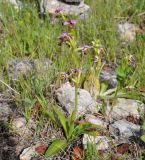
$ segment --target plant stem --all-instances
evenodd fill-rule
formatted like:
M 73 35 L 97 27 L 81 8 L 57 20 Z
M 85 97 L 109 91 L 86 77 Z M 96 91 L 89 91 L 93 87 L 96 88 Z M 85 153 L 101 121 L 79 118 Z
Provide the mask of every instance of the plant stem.
M 75 98 L 74 109 L 71 116 L 71 123 L 75 123 L 73 122 L 75 121 L 78 110 L 78 84 L 79 83 L 75 82 Z
M 78 110 L 78 83 L 76 83 L 75 86 L 75 117 L 76 119 L 76 115 Z

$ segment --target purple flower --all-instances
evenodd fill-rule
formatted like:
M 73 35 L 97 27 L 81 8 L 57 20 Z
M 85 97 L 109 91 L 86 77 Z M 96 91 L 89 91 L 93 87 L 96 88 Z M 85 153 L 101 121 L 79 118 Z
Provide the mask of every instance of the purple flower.
M 76 69 L 71 69 L 71 74 L 73 77 L 77 77 L 82 71 L 82 68 L 74 68 Z
M 60 45 L 65 42 L 70 41 L 72 39 L 71 34 L 70 36 L 67 32 L 63 32 L 61 36 L 59 38 L 60 42 L 59 43 Z
M 64 72 L 61 72 L 60 75 L 60 80 L 65 81 L 68 79 L 68 74 Z
M 86 54 L 87 51 L 93 47 L 91 46 L 86 45 L 84 46 L 80 48 L 79 47 L 79 51 L 80 51 L 85 54 Z
M 74 20 L 68 20 L 64 22 L 64 26 L 68 26 L 72 28 L 76 25 L 76 21 Z
M 60 7 L 56 9 L 55 12 L 57 15 L 62 13 L 64 9 Z

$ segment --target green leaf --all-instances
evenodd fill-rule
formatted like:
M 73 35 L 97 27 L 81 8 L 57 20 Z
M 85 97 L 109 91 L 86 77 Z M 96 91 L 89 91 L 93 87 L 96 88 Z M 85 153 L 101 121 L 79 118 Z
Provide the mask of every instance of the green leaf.
M 101 83 L 100 91 L 100 95 L 103 95 L 104 91 L 105 93 L 108 87 L 108 84 L 104 83 Z
M 63 113 L 55 106 L 53 106 L 54 111 L 57 115 L 57 117 L 61 124 L 64 130 L 66 135 L 67 135 L 67 128 L 66 123 L 67 125 L 67 120 Z
M 45 154 L 46 159 L 47 158 L 53 156 L 62 150 L 64 150 L 67 146 L 67 141 L 65 140 L 54 140 L 47 150 Z
M 68 132 L 67 139 L 71 138 L 72 134 L 74 130 L 75 125 L 74 122 L 73 120 L 72 122 L 72 119 L 71 114 L 68 118 L 67 125 L 67 130 Z
M 38 101 L 42 107 L 42 111 L 44 115 L 45 115 L 49 118 L 54 122 L 56 123 L 56 122 L 53 112 L 47 110 L 47 104 L 48 106 L 47 102 L 43 96 L 41 97 L 36 96 Z
M 52 119 L 52 122 L 56 123 L 56 122 L 53 112 L 47 111 L 43 111 L 44 115 L 50 119 L 51 121 Z
M 145 121 L 142 126 L 142 127 L 145 131 Z
M 88 131 L 88 129 L 97 128 L 95 129 L 100 128 L 99 126 L 86 122 L 86 123 L 78 125 L 79 126 L 76 126 L 72 134 L 74 134 L 71 136 L 75 137 L 79 136 L 85 133 L 88 133 L 87 129 Z
M 145 135 L 142 135 L 141 138 L 142 141 L 145 142 Z

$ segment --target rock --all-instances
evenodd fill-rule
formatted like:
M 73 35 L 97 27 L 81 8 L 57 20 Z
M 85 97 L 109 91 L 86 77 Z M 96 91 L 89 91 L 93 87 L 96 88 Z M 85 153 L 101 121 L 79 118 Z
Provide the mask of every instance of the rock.
M 87 135 L 88 134 L 84 134 L 83 141 L 84 148 L 87 148 L 87 144 L 89 143 L 96 144 L 96 149 L 99 150 L 107 150 L 109 147 L 109 143 L 108 145 L 109 141 L 108 138 L 105 136 L 99 136 L 95 137 Z
M 13 5 L 15 9 L 20 9 L 22 7 L 22 3 L 20 1 L 16 0 L 6 0 L 3 2 L 7 2 Z
M 83 3 L 81 3 L 77 5 L 64 3 L 64 2 L 56 0 L 41 0 L 40 5 L 40 9 L 42 14 L 45 14 L 45 12 L 55 16 L 56 14 L 56 10 L 58 10 L 58 8 L 62 8 L 63 12 L 62 10 L 63 14 L 68 15 L 81 16 L 82 14 L 86 14 L 86 11 L 87 13 L 90 9 L 91 8 L 87 5 Z
M 70 115 L 74 109 L 75 101 L 75 87 L 72 87 L 69 82 L 68 82 L 64 84 L 56 91 L 56 95 L 58 99 L 62 106 L 64 106 L 66 110 L 67 110 Z M 76 115 L 81 116 L 88 112 L 95 113 L 99 112 L 98 111 L 97 105 L 96 101 L 92 98 L 89 92 L 83 89 L 78 89 L 78 114 Z
M 33 158 L 36 154 L 35 150 L 35 146 L 30 147 L 26 148 L 25 148 L 21 154 L 20 153 L 19 159 L 22 160 L 31 160 L 31 158 Z
M 31 128 L 33 122 L 31 120 L 27 125 L 27 123 L 24 117 L 17 117 L 19 118 L 15 118 L 12 122 L 12 129 L 19 135 L 25 139 L 30 139 L 32 137 L 32 133 Z
M 22 152 L 23 148 L 25 148 L 29 146 L 30 146 L 30 145 L 33 141 L 33 137 L 34 139 L 33 135 L 34 133 L 32 132 L 34 127 L 34 125 L 37 125 L 31 120 L 27 123 L 24 117 L 16 117 L 12 122 L 12 129 L 14 133 L 16 133 L 18 139 L 19 137 L 19 142 L 15 147 L 15 154 L 18 155 Z M 35 127 L 36 129 L 36 126 Z
M 26 120 L 22 117 L 18 118 L 17 118 L 13 120 L 13 123 L 12 123 L 16 130 L 20 128 L 21 128 L 25 127 L 26 123 Z
M 108 72 L 104 70 L 103 69 L 100 73 L 100 77 L 99 78 L 101 82 L 104 82 L 108 84 L 109 86 L 109 88 L 115 88 L 117 85 L 117 77 L 115 73 L 116 72 Z
M 50 66 L 51 62 L 47 59 L 41 60 L 38 59 L 32 60 L 31 61 L 26 59 L 22 60 L 18 59 L 13 59 L 15 60 L 11 60 L 8 64 L 8 70 L 9 78 L 13 80 L 18 80 L 19 76 L 22 75 L 25 80 L 26 78 L 29 74 L 30 74 L 35 71 L 38 73 L 43 74 L 41 73 L 46 73 L 46 72 Z
M 140 126 L 127 121 L 124 119 L 120 120 L 119 120 L 110 125 L 109 128 L 110 133 L 117 139 L 119 139 L 128 140 L 129 138 L 139 136 L 140 132 Z
M 47 145 L 40 141 L 41 142 L 38 141 L 37 143 L 32 146 L 24 149 L 22 153 L 21 153 L 19 157 L 20 159 L 21 160 L 32 160 L 34 158 L 35 159 L 36 157 L 37 160 L 40 159 L 44 159 L 44 157 L 42 158 L 43 157 L 39 157 L 43 155 L 44 155 L 44 154 L 46 151 L 48 147 L 48 145 Z M 39 154 L 40 156 L 38 157 Z
M 5 95 L 0 94 L 0 121 L 7 122 L 10 114 L 12 113 L 12 111 L 9 104 L 8 103 L 9 100 L 5 99 L 7 98 L 3 96 Z
M 140 109 L 141 111 L 143 107 L 138 101 L 129 99 L 122 98 L 118 98 L 116 103 L 112 106 L 109 106 L 108 104 L 106 111 L 106 115 L 110 118 L 111 122 L 113 120 L 118 120 L 124 118 L 126 118 L 128 116 L 132 116 L 139 119 L 140 116 L 139 111 Z
M 86 114 L 85 117 L 85 119 L 86 121 L 96 125 L 98 125 L 103 128 L 107 128 L 107 126 L 108 124 L 101 119 L 97 117 L 95 117 L 95 116 L 90 114 Z
M 126 42 L 130 41 L 129 42 L 134 40 L 136 35 L 137 27 L 135 25 L 128 22 L 124 22 L 126 23 L 118 24 L 117 27 L 117 32 L 119 33 L 120 37 L 123 41 L 128 41 Z
M 18 78 L 21 74 L 23 77 L 23 78 L 27 78 L 26 77 L 30 72 L 32 72 L 33 68 L 32 64 L 27 60 L 21 60 L 15 59 L 17 60 L 13 60 L 9 62 L 9 66 L 8 70 L 9 78 L 13 80 L 18 80 Z

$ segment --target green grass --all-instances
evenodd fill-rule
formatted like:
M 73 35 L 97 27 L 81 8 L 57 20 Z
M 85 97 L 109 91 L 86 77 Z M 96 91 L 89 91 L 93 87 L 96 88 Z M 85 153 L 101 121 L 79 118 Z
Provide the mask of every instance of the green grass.
M 60 48 L 57 44 L 57 38 L 61 33 L 64 29 L 60 22 L 59 24 L 55 25 L 50 24 L 50 21 L 46 20 L 43 23 L 38 16 L 37 9 L 31 6 L 27 6 L 19 12 L 8 6 L 4 4 L 1 8 L 2 12 L 5 16 L 4 15 L 5 32 L 4 37 L 0 44 L 1 45 L 0 64 L 2 66 L 7 67 L 7 63 L 6 63 L 9 59 L 18 57 L 20 58 L 27 57 L 30 59 L 47 57 L 52 60 L 55 60 L 55 65 L 59 71 L 66 71 L 70 68 L 76 67 L 72 64 L 75 62 L 67 63 L 67 49 L 60 52 Z M 117 22 L 124 20 L 129 16 L 131 21 L 137 24 L 144 20 L 138 14 L 144 12 L 145 4 L 144 0 L 138 1 L 133 0 L 133 1 L 126 0 L 128 1 L 116 0 L 118 1 L 110 0 L 96 0 L 98 1 L 87 2 L 92 6 L 92 11 L 91 15 L 87 21 L 83 22 L 78 22 L 77 29 L 78 40 L 77 43 L 78 46 L 82 44 L 90 44 L 94 40 L 99 39 L 102 44 L 106 50 L 105 55 L 106 60 L 110 62 L 116 62 L 119 57 L 123 66 L 129 54 L 134 55 L 137 62 L 137 66 L 133 73 L 133 79 L 131 83 L 138 81 L 137 86 L 140 87 L 144 87 L 144 70 L 145 66 L 144 61 L 144 45 L 145 35 L 139 35 L 136 41 L 127 48 L 122 48 L 118 39 L 115 31 Z
M 26 81 L 22 79 L 19 81 L 14 83 L 13 86 L 16 91 L 20 93 L 20 96 L 16 97 L 17 103 L 21 107 L 23 113 L 26 117 L 28 121 L 31 117 L 36 104 L 39 103 L 37 97 L 44 99 L 49 95 L 53 100 L 53 96 L 51 93 L 50 84 L 57 84 L 59 80 L 58 76 L 60 72 L 70 73 L 70 69 L 82 67 L 84 73 L 92 67 L 92 56 L 88 55 L 82 60 L 73 49 L 71 50 L 66 46 L 60 47 L 58 44 L 58 38 L 63 31 L 67 30 L 62 24 L 62 19 L 56 24 L 51 24 L 49 15 L 48 14 L 45 20 L 39 19 L 37 8 L 31 3 L 19 11 L 16 10 L 11 6 L 4 4 L 0 6 L 0 10 L 3 16 L 4 28 L 4 33 L 0 37 L 0 76 L 2 73 L 4 82 L 11 85 L 11 83 L 8 78 L 8 61 L 15 58 L 27 58 L 31 60 L 39 58 L 40 59 L 49 58 L 53 63 L 51 70 L 42 75 L 35 75 L 28 77 Z M 127 85 L 134 88 L 133 90 L 136 94 L 134 98 L 139 99 L 141 94 L 139 90 L 145 89 L 145 33 L 139 34 L 134 42 L 131 42 L 127 47 L 123 47 L 120 40 L 118 38 L 116 31 L 116 23 L 128 20 L 137 25 L 143 24 L 143 16 L 139 15 L 145 11 L 145 0 L 91 0 L 86 0 L 86 3 L 90 5 L 92 10 L 89 18 L 85 21 L 77 21 L 75 47 L 81 46 L 82 44 L 91 45 L 93 41 L 99 40 L 105 51 L 103 58 L 108 63 L 115 63 L 117 67 L 116 71 L 121 78 L 119 85 L 119 90 L 124 90 Z M 135 68 L 131 67 L 128 59 L 131 54 L 137 63 Z M 51 99 L 44 104 L 51 106 L 53 101 Z M 6 86 L 0 84 L 0 90 L 5 90 Z M 44 113 L 45 108 L 39 112 Z M 98 57 L 101 61 L 101 56 Z M 90 156 L 88 152 L 88 158 Z

